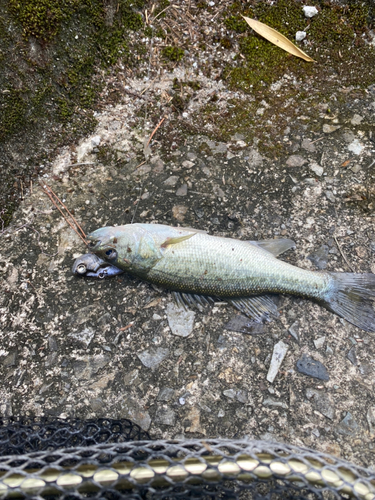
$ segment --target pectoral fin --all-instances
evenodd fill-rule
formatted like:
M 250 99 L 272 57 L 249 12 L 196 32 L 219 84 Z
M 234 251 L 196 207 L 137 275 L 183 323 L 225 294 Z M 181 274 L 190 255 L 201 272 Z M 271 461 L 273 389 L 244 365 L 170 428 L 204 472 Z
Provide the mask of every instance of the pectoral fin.
M 272 240 L 247 241 L 251 244 L 261 248 L 266 251 L 270 253 L 276 257 L 281 254 L 288 250 L 297 247 L 294 241 L 290 239 L 274 239 Z
M 173 238 L 168 237 L 161 245 L 162 248 L 166 248 L 168 246 L 177 244 L 189 239 L 195 235 L 197 233 L 193 232 L 195 233 L 189 233 L 189 234 L 176 237 L 171 237 Z

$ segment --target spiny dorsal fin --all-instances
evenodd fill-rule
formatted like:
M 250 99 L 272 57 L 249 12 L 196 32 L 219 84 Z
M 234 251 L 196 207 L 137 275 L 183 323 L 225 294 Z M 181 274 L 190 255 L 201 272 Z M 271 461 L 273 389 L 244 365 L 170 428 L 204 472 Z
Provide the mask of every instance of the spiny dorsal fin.
M 186 235 L 175 237 L 171 237 L 173 238 L 168 237 L 161 245 L 162 248 L 166 248 L 168 246 L 177 244 L 182 242 L 192 237 L 197 233 L 191 233 Z
M 281 254 L 292 248 L 297 247 L 294 241 L 290 239 L 274 239 L 272 240 L 247 241 L 251 244 L 257 246 L 270 253 L 276 257 Z

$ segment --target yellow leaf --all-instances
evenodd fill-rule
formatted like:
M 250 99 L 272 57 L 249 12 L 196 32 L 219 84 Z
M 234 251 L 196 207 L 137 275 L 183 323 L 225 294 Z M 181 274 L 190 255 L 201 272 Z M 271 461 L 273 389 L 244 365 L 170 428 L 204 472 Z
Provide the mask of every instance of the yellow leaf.
M 279 32 L 261 22 L 242 16 L 252 29 L 269 41 L 275 45 L 292 54 L 305 60 L 309 62 L 316 62 L 309 56 Z

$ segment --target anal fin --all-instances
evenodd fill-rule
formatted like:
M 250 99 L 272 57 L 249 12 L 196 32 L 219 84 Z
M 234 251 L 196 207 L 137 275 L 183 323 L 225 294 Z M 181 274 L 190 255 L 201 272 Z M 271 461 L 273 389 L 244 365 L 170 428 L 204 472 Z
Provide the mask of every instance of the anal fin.
M 213 304 L 216 300 L 212 297 L 195 294 L 192 294 L 180 292 L 173 291 L 172 294 L 173 298 L 177 305 L 185 308 L 188 307 L 196 307 L 202 312 L 204 309 L 206 307 Z
M 248 316 L 256 321 L 261 322 L 270 321 L 273 319 L 278 317 L 279 315 L 276 305 L 271 296 L 267 295 L 258 296 L 234 299 L 224 299 L 226 300 L 241 312 Z

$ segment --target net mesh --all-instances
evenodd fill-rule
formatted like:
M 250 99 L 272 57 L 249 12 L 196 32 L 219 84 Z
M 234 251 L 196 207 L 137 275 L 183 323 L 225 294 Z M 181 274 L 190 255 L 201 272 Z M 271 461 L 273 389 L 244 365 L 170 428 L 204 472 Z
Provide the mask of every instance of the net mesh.
M 200 440 L 151 440 L 148 434 L 128 420 L 101 419 L 86 421 L 69 421 L 41 419 L 14 420 L 0 421 L 0 498 L 64 499 L 69 500 L 87 498 L 114 499 L 175 499 L 179 498 L 252 499 L 277 499 L 282 498 L 305 499 L 358 498 L 366 500 L 375 500 L 375 473 L 326 454 L 281 443 L 256 441 L 212 439 Z

